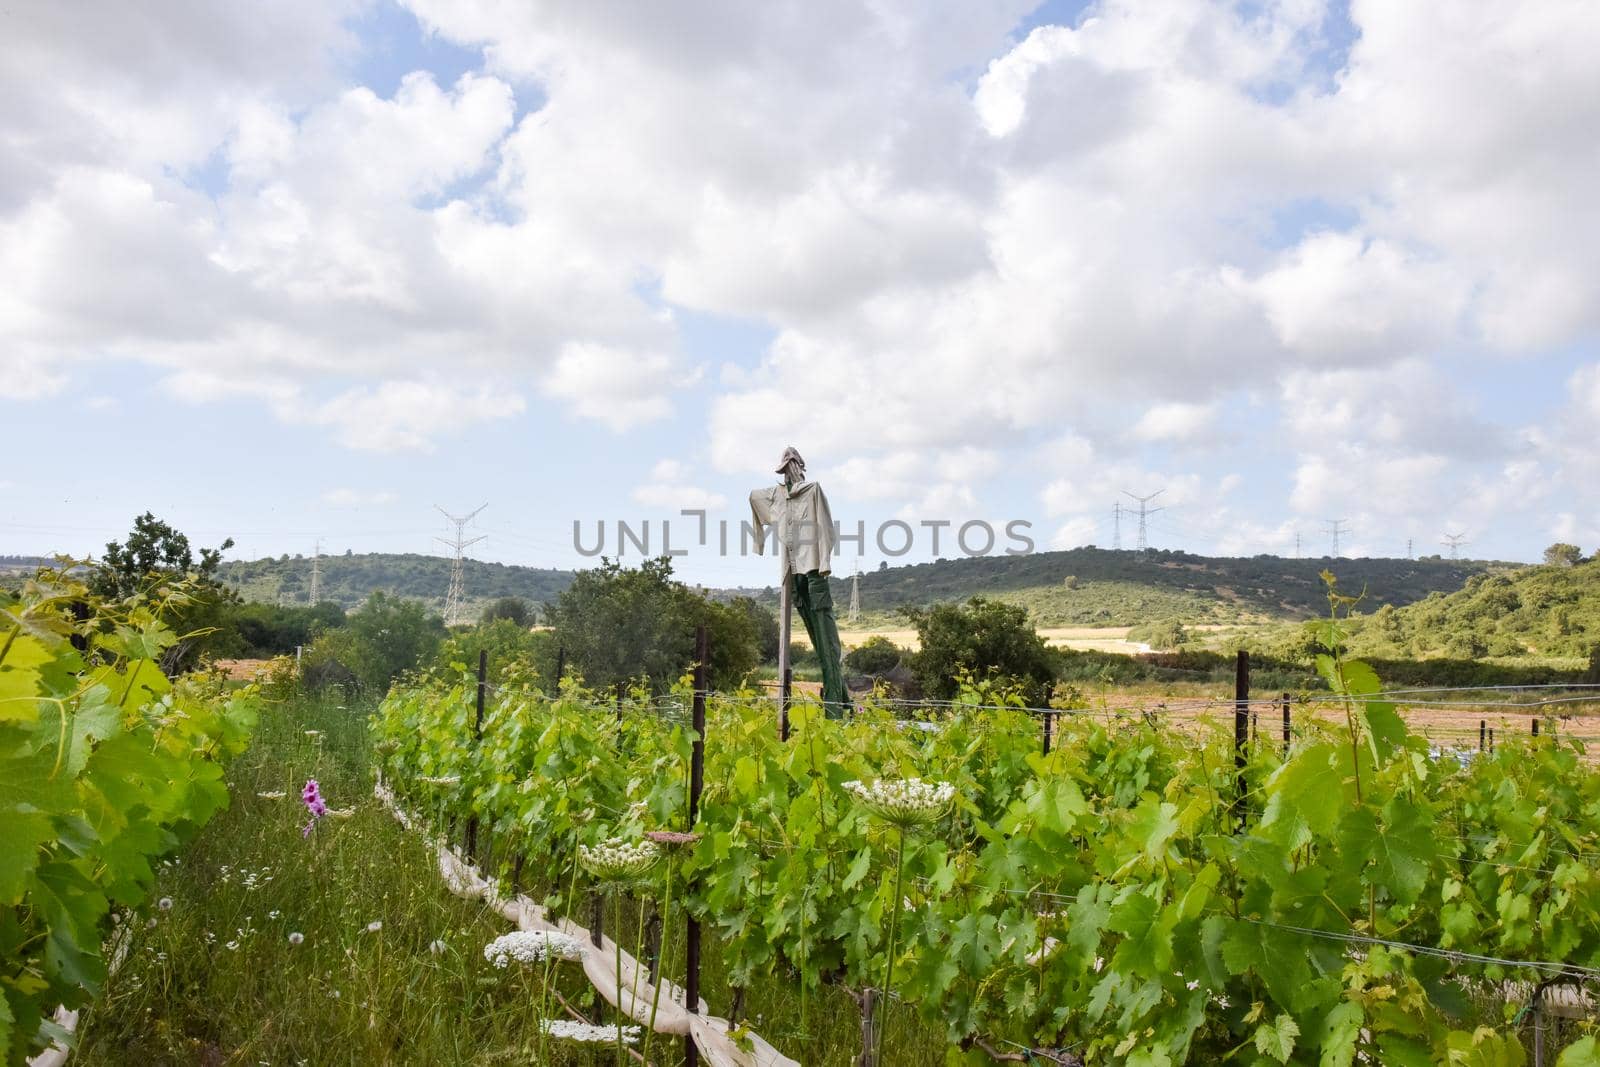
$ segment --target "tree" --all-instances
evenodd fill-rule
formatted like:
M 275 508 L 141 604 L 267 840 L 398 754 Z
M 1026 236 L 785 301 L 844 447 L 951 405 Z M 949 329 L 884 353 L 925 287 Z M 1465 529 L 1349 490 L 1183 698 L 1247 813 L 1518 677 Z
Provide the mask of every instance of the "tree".
M 1545 564 L 1565 566 L 1573 566 L 1582 562 L 1583 556 L 1580 548 L 1573 544 L 1557 542 L 1544 549 L 1543 558 Z
M 485 607 L 479 620 L 483 625 L 503 618 L 525 628 L 532 626 L 535 620 L 535 611 L 527 601 L 515 596 L 504 596 L 492 602 Z
M 242 650 L 242 644 L 231 623 L 230 613 L 239 598 L 215 577 L 223 552 L 234 546 L 231 537 L 215 549 L 202 549 L 197 562 L 188 537 L 148 512 L 136 518 L 126 542 L 108 542 L 103 558 L 92 567 L 87 584 L 93 595 L 109 600 L 124 600 L 141 595 L 163 605 L 164 620 L 181 638 L 164 651 L 159 665 L 169 675 L 191 670 L 204 656 L 233 654 Z
M 638 569 L 624 569 L 617 562 L 603 558 L 600 566 L 579 573 L 547 612 L 561 645 L 588 685 L 603 689 L 642 680 L 659 689 L 669 686 L 693 664 L 696 626 L 706 624 L 711 643 L 710 684 L 717 689 L 735 685 L 760 661 L 756 628 L 747 609 L 713 603 L 672 578 L 671 559 L 663 557 L 644 561 Z
M 362 607 L 348 616 L 345 628 L 328 632 L 314 644 L 307 671 L 310 683 L 312 669 L 331 680 L 343 680 L 346 672 L 368 691 L 381 695 L 402 672 L 418 667 L 433 658 L 446 633 L 442 620 L 426 611 L 421 603 L 374 591 Z
M 964 671 L 980 678 L 992 678 L 1020 684 L 1030 702 L 1039 702 L 1054 674 L 1054 655 L 1033 626 L 1024 608 L 975 596 L 963 605 L 944 604 L 908 613 L 918 633 L 920 646 L 911 663 L 927 695 L 944 700 L 956 695 L 958 674 Z
M 778 657 L 780 638 L 780 628 L 774 613 L 750 597 L 738 596 L 728 602 L 728 606 L 745 613 L 756 639 L 756 649 L 761 663 L 775 663 Z
M 882 635 L 874 635 L 844 655 L 844 665 L 854 672 L 867 675 L 884 675 L 900 665 L 907 652 Z
M 135 519 L 133 528 L 125 543 L 108 542 L 104 556 L 91 573 L 89 584 L 92 593 L 110 599 L 124 599 L 185 577 L 192 577 L 219 587 L 215 575 L 223 553 L 235 543 L 229 537 L 216 549 L 202 549 L 197 563 L 187 537 L 148 511 Z

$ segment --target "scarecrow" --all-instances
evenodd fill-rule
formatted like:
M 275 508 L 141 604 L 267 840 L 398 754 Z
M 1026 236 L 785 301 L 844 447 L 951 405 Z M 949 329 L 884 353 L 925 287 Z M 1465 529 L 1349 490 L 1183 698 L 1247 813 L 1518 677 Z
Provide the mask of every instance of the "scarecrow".
M 824 712 L 831 718 L 841 717 L 848 704 L 841 663 L 842 652 L 828 578 L 837 535 L 828 502 L 819 484 L 805 479 L 805 463 L 795 447 L 787 447 L 775 472 L 783 476 L 783 484 L 751 491 L 750 498 L 758 551 L 762 550 L 766 529 L 770 526 L 778 539 L 781 575 L 780 618 L 780 683 L 788 665 L 791 604 L 797 608 L 822 667 Z

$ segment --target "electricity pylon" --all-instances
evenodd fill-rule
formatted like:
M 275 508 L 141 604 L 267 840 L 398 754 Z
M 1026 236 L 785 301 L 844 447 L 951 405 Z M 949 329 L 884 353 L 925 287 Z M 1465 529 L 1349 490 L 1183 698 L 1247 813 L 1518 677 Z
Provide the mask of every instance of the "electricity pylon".
M 1463 533 L 1445 535 L 1440 544 L 1450 549 L 1450 559 L 1455 560 L 1459 558 L 1459 548 L 1463 545 L 1468 543 Z
M 321 540 L 319 539 L 315 542 L 310 581 L 309 602 L 310 606 L 314 607 L 318 604 L 320 596 L 320 550 Z
M 1324 524 L 1329 530 L 1331 537 L 1331 554 L 1333 558 L 1339 558 L 1341 554 L 1340 541 L 1342 534 L 1348 532 L 1345 528 L 1349 520 L 1341 519 L 1324 520 Z
M 486 507 L 486 503 L 465 516 L 454 516 L 436 504 L 436 508 L 456 526 L 455 539 L 434 538 L 452 549 L 454 553 L 449 586 L 444 611 L 446 625 L 451 626 L 459 624 L 464 594 L 464 549 L 486 538 L 486 534 L 469 539 L 464 537 L 464 526 Z
M 857 562 L 851 581 L 851 594 L 847 617 L 847 621 L 853 624 L 859 620 L 860 615 L 859 562 Z
M 1154 508 L 1148 507 L 1148 503 L 1163 493 L 1164 489 L 1142 497 L 1127 491 L 1123 493 L 1138 503 L 1138 523 L 1137 550 L 1141 553 L 1146 552 L 1148 547 L 1147 536 L 1147 516 L 1165 509 L 1160 507 Z

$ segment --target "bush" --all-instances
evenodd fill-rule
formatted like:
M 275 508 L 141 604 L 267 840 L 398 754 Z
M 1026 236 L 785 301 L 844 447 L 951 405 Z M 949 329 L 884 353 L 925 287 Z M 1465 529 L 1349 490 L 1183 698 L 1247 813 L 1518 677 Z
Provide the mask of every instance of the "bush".
M 876 635 L 869 638 L 862 644 L 846 653 L 844 657 L 844 666 L 853 673 L 876 676 L 888 673 L 900 664 L 908 652 L 881 635 Z

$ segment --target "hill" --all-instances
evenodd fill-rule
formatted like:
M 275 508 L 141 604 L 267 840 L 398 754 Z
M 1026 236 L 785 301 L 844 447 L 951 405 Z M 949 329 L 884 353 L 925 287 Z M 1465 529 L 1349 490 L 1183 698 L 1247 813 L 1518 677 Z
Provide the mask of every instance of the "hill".
M 1287 559 L 1275 556 L 1205 557 L 1177 551 L 1153 550 L 1146 554 L 1089 547 L 1021 556 L 997 556 L 936 561 L 863 573 L 859 581 L 866 625 L 882 624 L 898 617 L 900 609 L 982 595 L 1026 606 L 1040 626 L 1129 626 L 1167 618 L 1179 618 L 1186 624 L 1261 622 L 1314 617 L 1326 613 L 1327 602 L 1320 572 L 1334 570 L 1344 590 L 1367 589 L 1367 605 L 1407 605 L 1437 593 L 1457 591 L 1472 577 L 1519 566 L 1467 560 L 1421 559 Z M 831 585 L 841 616 L 850 598 L 850 578 L 836 574 Z
M 1594 559 L 1573 565 L 1547 564 L 1470 576 L 1459 591 L 1436 593 L 1402 608 L 1372 607 L 1355 620 L 1352 649 L 1362 655 L 1421 658 L 1441 656 L 1464 658 L 1499 657 L 1582 657 L 1600 642 L 1600 560 Z
M 442 608 L 449 583 L 452 560 L 419 554 L 349 553 L 320 557 L 320 599 L 353 608 L 377 590 L 422 601 L 437 610 Z M 572 571 L 468 560 L 463 563 L 469 613 L 475 615 L 484 603 L 502 596 L 516 596 L 535 603 L 550 603 L 572 581 Z M 247 600 L 270 603 L 305 604 L 308 600 L 312 565 L 311 558 L 283 556 L 256 560 L 223 562 L 218 576 Z
M 1067 551 L 935 561 L 872 571 L 860 577 L 865 626 L 903 626 L 900 609 L 986 596 L 1026 606 L 1041 626 L 1128 626 L 1175 617 L 1187 625 L 1244 623 L 1305 619 L 1325 613 L 1327 604 L 1319 572 L 1330 567 L 1345 590 L 1367 589 L 1369 610 L 1384 604 L 1404 606 L 1434 594 L 1459 591 L 1470 579 L 1515 566 L 1477 561 L 1365 559 L 1216 558 L 1171 551 L 1134 552 L 1081 548 Z M 451 563 L 447 558 L 414 554 L 357 553 L 321 557 L 321 597 L 354 608 L 375 589 L 420 600 L 437 609 L 443 605 Z M 536 603 L 549 603 L 573 580 L 571 571 L 467 560 L 465 577 L 469 611 L 499 596 L 517 596 Z M 308 595 L 312 560 L 304 557 L 282 557 L 223 563 L 219 576 L 248 600 L 304 604 Z M 835 575 L 831 585 L 841 617 L 850 599 L 850 577 Z M 775 609 L 777 592 L 770 588 L 755 595 Z

